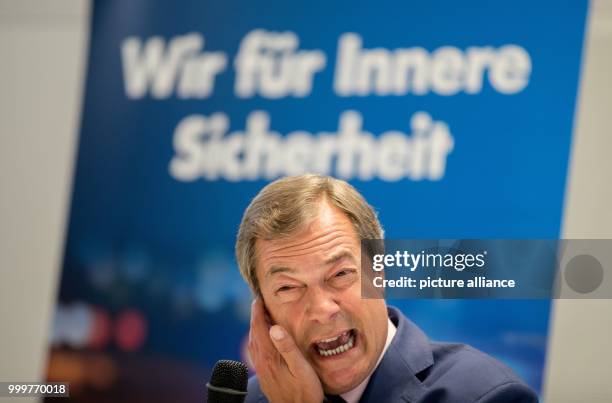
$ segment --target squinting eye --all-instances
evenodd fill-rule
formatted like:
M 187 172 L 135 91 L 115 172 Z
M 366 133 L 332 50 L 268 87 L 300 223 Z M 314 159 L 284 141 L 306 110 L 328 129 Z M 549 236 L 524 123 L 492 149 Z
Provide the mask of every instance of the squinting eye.
M 339 271 L 334 274 L 331 280 L 336 280 L 338 281 L 334 283 L 340 284 L 344 284 L 348 281 L 353 281 L 355 278 L 356 270 L 352 269 L 344 269 Z
M 279 288 L 278 287 L 277 292 L 281 292 L 293 290 L 296 287 L 290 286 L 283 286 Z
M 343 277 L 357 273 L 355 269 L 343 269 L 335 274 L 335 277 Z

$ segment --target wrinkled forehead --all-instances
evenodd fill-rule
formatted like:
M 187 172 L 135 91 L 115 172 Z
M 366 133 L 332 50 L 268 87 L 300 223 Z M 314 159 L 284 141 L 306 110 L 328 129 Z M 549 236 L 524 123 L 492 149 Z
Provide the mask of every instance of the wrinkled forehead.
M 286 265 L 299 266 L 303 264 L 310 264 L 323 263 L 339 254 L 359 256 L 360 243 L 356 232 L 351 222 L 345 214 L 334 206 L 322 205 L 314 219 L 293 234 L 275 239 L 268 240 L 258 239 L 255 244 L 256 257 L 258 277 L 264 274 L 272 265 Z

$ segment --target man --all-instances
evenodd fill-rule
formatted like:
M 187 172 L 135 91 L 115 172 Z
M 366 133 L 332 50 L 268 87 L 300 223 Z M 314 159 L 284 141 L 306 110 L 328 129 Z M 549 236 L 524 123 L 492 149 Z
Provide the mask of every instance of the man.
M 257 374 L 249 382 L 247 402 L 302 402 L 343 401 L 350 402 L 537 402 L 535 395 L 509 368 L 485 354 L 465 345 L 433 343 L 411 322 L 397 310 L 386 306 L 384 299 L 361 299 L 360 246 L 361 239 L 383 239 L 383 231 L 374 211 L 357 191 L 344 181 L 317 175 L 303 175 L 278 180 L 265 187 L 253 200 L 245 212 L 238 234 L 236 253 L 241 272 L 256 296 L 252 309 L 249 343 L 249 353 Z

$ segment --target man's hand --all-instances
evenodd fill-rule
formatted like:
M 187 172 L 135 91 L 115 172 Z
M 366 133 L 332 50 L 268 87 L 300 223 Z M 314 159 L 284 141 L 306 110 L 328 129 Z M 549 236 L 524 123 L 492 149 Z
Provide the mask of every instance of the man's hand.
M 314 370 L 305 358 L 287 331 L 278 325 L 271 326 L 261 298 L 257 298 L 252 305 L 248 350 L 258 376 L 260 387 L 270 402 L 280 402 L 321 403 L 324 397 L 321 383 Z

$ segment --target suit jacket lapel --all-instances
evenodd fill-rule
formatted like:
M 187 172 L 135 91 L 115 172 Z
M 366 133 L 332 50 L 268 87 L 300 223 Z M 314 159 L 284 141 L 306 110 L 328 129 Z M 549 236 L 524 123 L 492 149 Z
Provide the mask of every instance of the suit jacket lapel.
M 416 375 L 433 365 L 433 357 L 428 338 L 419 328 L 395 308 L 389 306 L 388 311 L 390 319 L 396 326 L 397 332 L 379 365 L 372 375 L 360 402 L 396 402 L 400 401 L 415 402 L 422 396 L 426 389 Z

